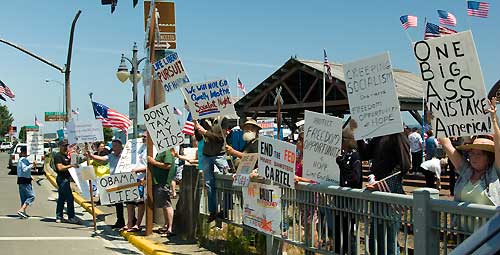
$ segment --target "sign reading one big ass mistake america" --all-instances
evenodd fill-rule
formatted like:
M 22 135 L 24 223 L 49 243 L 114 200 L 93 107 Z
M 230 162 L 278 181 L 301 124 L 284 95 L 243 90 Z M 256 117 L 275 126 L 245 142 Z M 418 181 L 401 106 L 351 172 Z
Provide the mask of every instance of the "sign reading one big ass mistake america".
M 224 79 L 216 80 L 193 84 L 183 85 L 182 92 L 187 100 L 188 105 L 193 118 L 194 119 L 200 119 L 221 116 L 232 116 L 236 115 L 233 103 L 231 99 L 231 93 L 228 80 Z
M 168 55 L 164 58 L 160 60 L 153 64 L 153 68 L 164 88 L 167 93 L 171 92 L 179 88 L 184 84 L 190 82 L 183 65 L 177 53 L 175 52 Z
M 427 104 L 427 108 L 432 115 L 431 124 L 436 137 L 466 136 L 471 135 L 490 134 L 492 126 L 490 115 L 487 110 L 490 107 L 486 96 L 483 78 L 480 65 L 471 32 L 468 31 L 414 43 L 414 52 L 420 71 L 425 93 L 424 98 Z
M 296 157 L 296 146 L 293 144 L 263 136 L 264 137 L 259 137 L 259 145 L 258 152 L 259 150 L 258 171 L 259 175 L 271 180 L 280 185 L 291 188 L 294 188 L 295 167 Z

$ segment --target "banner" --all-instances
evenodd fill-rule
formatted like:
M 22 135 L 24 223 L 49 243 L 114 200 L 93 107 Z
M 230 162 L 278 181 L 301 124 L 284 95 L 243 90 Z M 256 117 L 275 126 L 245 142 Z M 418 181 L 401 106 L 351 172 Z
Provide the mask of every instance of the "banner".
M 73 120 L 67 123 L 67 129 L 68 140 L 69 144 L 71 144 L 91 142 L 91 143 L 99 141 L 104 141 L 103 130 L 102 124 L 100 120 L 93 120 L 79 121 Z
M 242 187 L 243 199 L 243 224 L 254 228 L 266 234 L 277 235 L 281 235 L 282 232 L 281 227 L 282 222 L 281 203 L 281 190 L 279 187 L 251 182 L 248 187 Z
M 337 164 L 336 159 L 341 149 L 342 139 L 342 119 L 335 117 L 314 112 L 309 111 L 305 111 L 304 137 L 303 154 L 303 177 L 311 179 L 318 182 L 340 182 L 340 170 Z
M 190 84 L 183 86 L 182 92 L 185 96 L 188 105 L 193 118 L 197 120 L 200 119 L 221 116 L 235 116 L 236 114 L 231 97 L 230 86 L 229 82 L 225 79 L 216 80 L 193 84 Z
M 190 82 L 182 63 L 177 53 L 173 52 L 162 59 L 153 64 L 154 70 L 157 76 L 164 88 L 167 94 L 179 88 L 184 84 Z
M 120 174 L 110 175 L 97 179 L 96 183 L 98 188 L 101 205 L 106 205 L 127 202 L 136 201 L 140 199 L 138 187 L 140 182 L 137 182 L 137 177 L 136 173 L 122 173 Z
M 184 143 L 184 136 L 181 132 L 177 119 L 174 114 L 172 110 L 169 106 L 167 102 L 155 106 L 144 111 L 143 115 L 146 123 L 146 127 L 151 138 L 153 142 L 159 153 L 166 151 L 171 148 L 179 145 Z
M 259 152 L 258 171 L 259 175 L 271 180 L 279 184 L 293 189 L 294 185 L 296 153 L 296 146 L 290 143 L 270 138 L 265 136 L 263 137 L 259 137 Z
M 26 133 L 27 153 L 29 155 L 44 155 L 44 145 L 43 134 L 39 132 L 29 131 L 27 132 Z
M 240 160 L 236 174 L 235 178 L 233 180 L 233 186 L 248 186 L 250 181 L 250 173 L 255 169 L 255 165 L 257 162 L 259 155 L 258 153 L 244 153 L 242 158 Z
M 431 114 L 431 125 L 437 138 L 444 137 L 456 137 L 486 134 L 491 134 L 492 124 L 489 112 L 487 111 L 490 107 L 487 99 L 483 77 L 471 31 L 467 31 L 430 40 L 421 41 L 414 43 L 414 53 L 419 66 L 424 89 L 427 108 Z
M 402 132 L 403 128 L 398 97 L 396 92 L 391 63 L 388 52 L 383 54 L 344 64 L 344 74 L 351 116 L 357 122 L 358 126 L 354 131 L 355 140 L 365 139 L 385 135 Z

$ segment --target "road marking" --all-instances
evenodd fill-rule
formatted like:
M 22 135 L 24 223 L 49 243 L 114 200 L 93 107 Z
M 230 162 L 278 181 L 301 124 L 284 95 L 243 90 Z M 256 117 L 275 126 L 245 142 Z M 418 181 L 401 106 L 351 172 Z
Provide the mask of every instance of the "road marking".
M 97 240 L 96 238 L 92 237 L 0 237 L 0 241 L 43 241 L 62 240 Z
M 46 219 L 45 217 L 33 216 L 28 217 L 30 218 L 24 219 L 23 219 L 16 215 L 17 216 L 0 216 L 0 219 L 7 219 L 22 220 L 35 219 L 37 220 Z M 52 218 L 54 222 L 55 222 L 55 218 Z

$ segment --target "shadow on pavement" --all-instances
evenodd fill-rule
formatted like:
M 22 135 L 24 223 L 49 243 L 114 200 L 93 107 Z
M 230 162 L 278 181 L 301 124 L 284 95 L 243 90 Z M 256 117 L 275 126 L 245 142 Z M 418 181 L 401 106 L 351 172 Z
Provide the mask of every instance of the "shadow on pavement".
M 106 249 L 122 254 L 142 254 L 128 249 L 121 248 L 105 247 Z

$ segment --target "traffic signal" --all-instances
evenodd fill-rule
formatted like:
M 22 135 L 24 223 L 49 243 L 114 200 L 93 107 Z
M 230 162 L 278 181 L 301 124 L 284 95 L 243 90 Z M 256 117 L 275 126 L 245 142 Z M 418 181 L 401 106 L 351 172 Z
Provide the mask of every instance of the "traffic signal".
M 117 5 L 117 1 L 119 0 L 101 0 L 101 4 L 104 5 L 111 5 L 111 13 L 113 13 L 114 12 Z M 138 3 L 138 0 L 133 0 L 133 7 L 135 8 Z

